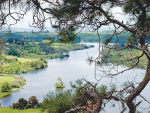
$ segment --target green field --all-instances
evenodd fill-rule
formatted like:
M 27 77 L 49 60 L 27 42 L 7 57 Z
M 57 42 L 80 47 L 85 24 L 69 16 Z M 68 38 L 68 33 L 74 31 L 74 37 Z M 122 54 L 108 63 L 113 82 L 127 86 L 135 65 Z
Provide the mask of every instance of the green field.
M 3 82 L 8 82 L 9 84 L 13 82 L 15 79 L 14 77 L 6 76 L 0 76 L 0 89 L 1 87 Z
M 9 84 L 13 82 L 14 80 L 15 82 L 15 78 L 14 77 L 6 76 L 0 76 L 0 89 L 3 83 L 4 82 L 8 82 Z M 0 92 L 0 99 L 5 96 L 10 94 L 14 91 L 11 91 L 7 92 Z M 0 111 L 0 113 L 1 113 L 1 112 Z
M 137 62 L 136 60 L 128 61 L 128 60 L 136 57 L 142 55 L 142 51 L 137 50 L 133 49 L 129 51 L 130 50 L 125 49 L 125 50 L 118 51 L 114 50 L 110 52 L 108 56 L 106 56 L 106 62 L 113 63 L 115 63 L 123 65 L 130 67 L 134 65 L 135 65 L 136 61 Z M 135 67 L 138 68 L 147 68 L 148 60 L 144 54 L 139 60 L 139 62 L 137 66 Z M 104 52 L 106 51 L 108 50 L 104 50 Z M 107 52 L 106 53 L 107 55 Z
M 13 88 L 11 91 L 7 92 L 0 92 L 0 99 L 12 93 L 14 89 L 15 90 L 18 90 L 22 88 L 22 86 L 26 84 L 26 83 L 23 77 L 21 77 L 17 75 L 12 75 L 14 76 L 0 76 L 0 90 L 1 88 L 1 87 L 4 82 L 8 82 L 10 84 L 16 82 L 16 80 L 24 80 L 20 83 L 22 83 L 19 88 Z M 0 111 L 0 113 L 1 113 L 1 112 Z
M 0 107 L 0 113 L 40 113 L 40 112 L 42 108 L 32 108 L 21 110 L 15 109 L 4 107 Z
M 4 93 L 0 92 L 0 99 L 14 92 L 12 91 L 8 91 L 10 92 L 2 92 Z M 0 113 L 1 113 L 1 112 L 0 111 Z
M 0 65 L 1 70 L 0 71 L 1 74 L 13 74 L 20 73 L 24 73 L 37 70 L 43 68 L 47 66 L 47 61 L 41 58 L 42 59 L 38 58 L 33 58 L 35 57 L 33 53 L 33 57 L 32 55 L 30 56 L 24 56 L 23 58 L 15 56 L 13 56 L 5 55 L 7 56 L 1 55 L 1 60 L 3 64 L 4 65 Z
M 16 56 L 8 56 L 7 54 L 6 58 L 11 59 L 17 58 L 19 62 L 24 63 L 29 61 L 30 62 L 37 60 L 35 59 L 37 58 L 32 59 L 26 58 L 20 58 Z

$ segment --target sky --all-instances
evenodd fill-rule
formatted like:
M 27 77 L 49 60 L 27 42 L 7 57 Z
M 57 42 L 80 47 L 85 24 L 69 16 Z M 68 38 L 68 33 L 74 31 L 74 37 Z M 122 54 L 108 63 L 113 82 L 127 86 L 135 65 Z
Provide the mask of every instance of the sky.
M 17 24 L 11 26 L 11 29 L 14 30 L 14 28 L 17 28 L 17 30 L 20 29 L 20 30 L 22 29 L 26 30 L 24 29 L 28 30 L 27 29 L 31 31 L 31 30 L 35 30 L 35 31 L 38 29 L 35 29 L 32 27 L 29 26 L 31 25 L 33 20 L 32 17 L 32 12 L 31 11 L 29 12 L 25 15 L 23 19 L 20 20 L 22 21 L 18 21 Z M 120 15 L 124 13 L 123 12 L 121 8 L 117 7 L 115 9 L 114 7 L 112 11 L 115 18 L 120 20 L 120 21 L 124 20 L 122 21 L 126 22 L 126 19 L 127 15 Z M 55 31 L 55 30 L 51 28 L 50 22 L 46 22 L 45 24 L 45 28 L 47 28 L 44 30 L 54 31 Z M 109 27 L 105 26 L 107 27 L 103 27 L 99 30 L 113 30 L 113 26 L 110 25 Z M 10 17 L 8 20 L 8 23 L 14 23 L 14 19 L 13 21 Z M 7 28 L 4 29 L 6 30 Z M 7 26 L 3 26 L 5 27 Z

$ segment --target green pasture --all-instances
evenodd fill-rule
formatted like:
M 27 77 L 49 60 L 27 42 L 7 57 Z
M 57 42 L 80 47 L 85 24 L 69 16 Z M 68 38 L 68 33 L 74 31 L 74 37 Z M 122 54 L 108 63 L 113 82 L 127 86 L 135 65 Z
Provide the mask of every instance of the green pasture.
M 3 83 L 4 82 L 8 82 L 9 84 L 13 82 L 15 79 L 14 77 L 6 76 L 0 76 L 0 89 Z M 14 91 L 11 91 L 7 92 L 0 92 L 0 99 L 5 96 L 10 94 Z M 0 111 L 0 113 L 1 113 L 1 112 Z
M 118 62 L 120 64 L 125 65 L 129 67 L 130 67 L 136 63 L 137 62 L 136 60 L 132 60 L 132 62 L 128 62 L 127 59 L 137 58 L 135 57 L 140 56 L 142 55 L 142 51 L 133 49 L 129 51 L 130 50 L 125 49 L 127 50 L 115 51 L 116 50 L 109 52 L 111 53 L 107 56 L 106 60 L 107 58 L 107 62 L 113 63 Z M 139 62 L 137 66 L 135 67 L 140 68 L 147 68 L 148 59 L 147 59 L 145 55 L 143 55 L 139 60 Z
M 1 87 L 3 82 L 8 82 L 9 84 L 13 82 L 15 79 L 14 77 L 6 76 L 0 76 L 0 89 Z
M 14 92 L 12 91 L 8 91 L 10 92 L 0 92 L 0 99 Z M 0 113 L 4 113 L 2 112 L 0 112 Z
M 41 113 L 39 112 L 43 109 L 41 108 L 31 108 L 22 110 L 10 108 L 4 107 L 0 107 L 0 113 Z
M 20 58 L 16 56 L 8 56 L 7 54 L 6 58 L 10 59 L 17 58 L 19 62 L 24 63 L 25 62 L 29 62 L 27 61 L 31 62 L 37 60 L 35 59 L 24 58 Z

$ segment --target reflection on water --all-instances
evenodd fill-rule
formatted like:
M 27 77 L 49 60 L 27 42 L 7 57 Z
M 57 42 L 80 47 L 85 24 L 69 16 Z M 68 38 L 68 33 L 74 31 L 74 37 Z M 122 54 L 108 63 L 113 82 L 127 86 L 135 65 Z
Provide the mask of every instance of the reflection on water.
M 90 56 L 91 56 L 95 58 L 98 56 L 98 44 L 94 44 L 95 48 L 88 49 L 70 52 L 70 57 L 63 59 L 52 59 L 48 60 L 48 67 L 45 68 L 41 70 L 36 71 L 23 74 L 19 74 L 19 75 L 24 77 L 27 82 L 27 86 L 26 84 L 22 90 L 16 91 L 9 96 L 4 98 L 0 100 L 2 108 L 3 107 L 10 107 L 8 106 L 13 104 L 11 103 L 15 103 L 22 97 L 27 100 L 32 96 L 36 96 L 40 103 L 41 102 L 43 101 L 45 95 L 52 91 L 56 93 L 58 93 L 68 89 L 71 89 L 70 85 L 70 81 L 74 81 L 83 77 L 92 82 L 96 82 L 94 75 L 94 64 L 88 65 L 88 62 L 85 60 Z M 110 83 L 114 83 L 118 86 L 120 86 L 123 82 L 130 81 L 134 81 L 138 82 L 141 81 L 145 73 L 145 70 L 141 69 L 135 69 L 128 71 L 121 74 L 116 77 L 113 78 L 115 79 L 103 77 L 99 83 L 99 85 L 104 84 L 109 85 Z M 60 77 L 66 86 L 67 87 L 62 90 L 58 89 L 57 91 L 54 86 L 54 85 L 57 81 L 58 76 L 59 77 Z M 150 92 L 149 90 L 150 84 L 148 84 L 148 86 L 143 90 L 142 95 L 148 99 L 149 101 L 150 99 L 150 95 L 149 97 Z M 117 113 L 119 112 L 116 105 L 116 108 L 112 108 L 110 104 L 109 106 L 108 104 L 106 113 L 112 112 L 113 109 L 113 113 Z M 118 70 L 121 70 L 127 68 L 124 66 L 118 66 Z M 102 74 L 101 72 L 97 72 L 97 79 L 99 79 Z M 105 69 L 110 69 L 109 65 L 111 64 L 105 64 Z
M 57 88 L 57 89 L 54 91 L 58 94 L 63 92 L 65 88 Z

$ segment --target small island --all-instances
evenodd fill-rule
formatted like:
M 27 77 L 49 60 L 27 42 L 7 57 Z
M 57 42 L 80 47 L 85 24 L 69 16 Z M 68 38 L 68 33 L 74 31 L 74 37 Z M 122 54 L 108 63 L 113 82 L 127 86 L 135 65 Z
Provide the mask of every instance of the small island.
M 59 81 L 53 85 L 56 87 L 57 88 L 65 88 L 66 87 L 63 83 L 61 78 L 59 76 L 57 80 Z

